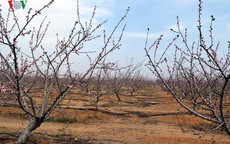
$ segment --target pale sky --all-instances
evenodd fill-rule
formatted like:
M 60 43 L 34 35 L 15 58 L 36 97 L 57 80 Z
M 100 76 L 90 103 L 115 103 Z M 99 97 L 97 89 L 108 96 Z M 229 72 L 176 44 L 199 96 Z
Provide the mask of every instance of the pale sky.
M 144 51 L 144 47 L 147 28 L 150 28 L 150 38 L 149 43 L 153 42 L 159 35 L 163 34 L 165 42 L 170 40 L 174 35 L 170 30 L 170 28 L 174 28 L 176 24 L 176 17 L 179 16 L 182 28 L 187 27 L 191 40 L 191 42 L 195 40 L 197 35 L 198 4 L 198 0 L 80 0 L 80 12 L 82 17 L 82 21 L 87 20 L 90 16 L 95 4 L 97 7 L 95 23 L 96 24 L 108 19 L 108 22 L 102 27 L 108 32 L 112 30 L 116 23 L 123 15 L 128 6 L 130 7 L 130 11 L 126 20 L 127 24 L 127 27 L 125 31 L 121 49 L 117 51 L 110 56 L 111 61 L 120 61 L 120 63 L 124 63 L 134 57 L 135 62 L 140 62 L 147 61 Z M 48 32 L 47 44 L 52 46 L 52 41 L 56 42 L 55 33 L 66 36 L 74 22 L 77 18 L 76 13 L 76 0 L 56 0 L 53 5 L 42 13 L 43 19 L 46 14 L 47 16 L 47 21 L 51 21 L 51 26 Z M 208 28 L 210 20 L 210 16 L 213 15 L 216 19 L 213 28 L 216 41 L 221 41 L 220 53 L 226 49 L 227 49 L 227 43 L 230 39 L 230 8 L 229 10 L 230 0 L 204 0 L 203 7 L 203 13 L 202 17 L 205 26 Z M 48 2 L 48 0 L 28 0 L 25 9 L 16 10 L 17 15 L 22 21 L 25 17 L 29 8 L 38 9 Z M 9 6 L 6 0 L 1 0 L 0 2 L 2 9 L 2 13 L 5 14 Z M 148 70 L 143 67 L 143 71 Z M 39 18 L 34 24 L 39 21 Z

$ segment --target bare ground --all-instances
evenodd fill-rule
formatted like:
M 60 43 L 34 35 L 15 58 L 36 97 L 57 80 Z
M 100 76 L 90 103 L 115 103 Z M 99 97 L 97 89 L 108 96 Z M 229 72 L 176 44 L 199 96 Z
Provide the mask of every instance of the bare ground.
M 215 126 L 206 121 L 197 118 L 181 109 L 179 105 L 175 103 L 171 97 L 158 89 L 156 89 L 151 93 L 155 93 L 152 95 L 137 95 L 132 97 L 127 95 L 122 95 L 122 102 L 118 102 L 115 98 L 109 97 L 102 102 L 100 111 L 95 111 L 91 102 L 86 98 L 78 98 L 66 100 L 62 103 L 61 108 L 57 109 L 50 118 L 37 129 L 33 133 L 29 139 L 28 144 L 32 143 L 43 144 L 53 144 L 57 143 L 64 144 L 140 144 L 157 144 L 161 143 L 170 144 L 194 144 L 209 144 L 230 143 L 230 137 L 225 134 L 223 130 L 220 129 L 213 132 L 208 132 L 212 129 L 216 127 Z M 5 143 L 15 143 L 17 137 L 27 124 L 25 117 L 18 108 L 6 107 L 0 107 L 0 144 Z

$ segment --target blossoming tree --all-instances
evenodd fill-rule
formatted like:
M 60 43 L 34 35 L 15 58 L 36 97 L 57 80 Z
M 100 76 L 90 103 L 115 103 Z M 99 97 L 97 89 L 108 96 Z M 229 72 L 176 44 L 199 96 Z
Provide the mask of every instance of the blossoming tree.
M 29 124 L 21 134 L 17 142 L 18 144 L 25 143 L 29 135 L 43 123 L 49 116 L 52 112 L 74 87 L 82 84 L 84 79 L 91 76 L 91 73 L 102 59 L 107 55 L 120 47 L 120 44 L 126 24 L 121 26 L 127 14 L 128 9 L 123 17 L 118 22 L 109 34 L 104 31 L 103 35 L 102 48 L 89 50 L 85 50 L 85 44 L 98 39 L 101 35 L 95 35 L 106 21 L 103 22 L 94 26 L 93 22 L 96 10 L 96 6 L 94 9 L 88 22 L 82 23 L 80 17 L 79 2 L 77 2 L 77 18 L 67 37 L 61 38 L 57 33 L 56 37 L 56 41 L 52 47 L 47 47 L 43 44 L 46 40 L 46 34 L 50 23 L 45 24 L 47 19 L 45 17 L 38 27 L 31 28 L 31 23 L 36 20 L 45 9 L 52 5 L 55 0 L 51 0 L 40 9 L 35 11 L 29 10 L 24 25 L 20 20 L 14 10 L 9 9 L 7 17 L 0 12 L 0 45 L 1 49 L 0 56 L 0 68 L 1 82 L 0 86 L 1 90 L 1 95 L 5 95 L 5 97 L 11 97 L 22 111 L 24 111 L 28 118 Z M 84 74 L 76 73 L 73 68 L 75 63 L 77 63 L 75 58 L 85 54 L 89 61 L 88 67 Z M 120 33 L 117 37 L 113 34 L 121 27 Z M 0 101 L 2 104 L 6 104 L 10 101 L 8 99 Z M 37 93 L 40 97 L 36 96 Z M 93 52 L 94 56 L 91 55 Z
M 223 127 L 228 135 L 230 135 L 229 112 L 230 108 L 228 103 L 229 101 L 229 87 L 230 75 L 229 71 L 230 65 L 230 43 L 228 42 L 229 46 L 225 50 L 226 55 L 222 56 L 217 54 L 221 43 L 215 43 L 213 35 L 213 23 L 215 19 L 212 15 L 209 30 L 209 38 L 205 37 L 202 25 L 201 17 L 202 15 L 202 1 L 199 0 L 198 34 L 198 42 L 194 42 L 190 43 L 188 39 L 187 29 L 182 30 L 180 26 L 179 18 L 177 18 L 177 28 L 170 30 L 176 34 L 174 39 L 164 49 L 159 47 L 162 40 L 163 35 L 158 38 L 155 42 L 148 47 L 147 40 L 146 42 L 145 51 L 149 61 L 147 66 L 157 78 L 168 92 L 172 95 L 179 104 L 185 109 L 196 116 L 216 124 L 218 125 L 210 131 Z M 183 42 L 177 42 L 178 38 Z M 173 55 L 172 58 L 168 56 Z

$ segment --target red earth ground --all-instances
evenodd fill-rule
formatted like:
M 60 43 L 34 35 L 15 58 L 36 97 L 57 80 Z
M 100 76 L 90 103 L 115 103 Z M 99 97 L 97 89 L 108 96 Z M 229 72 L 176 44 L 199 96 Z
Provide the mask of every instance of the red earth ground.
M 230 137 L 226 135 L 222 129 L 212 132 L 208 132 L 215 127 L 215 125 L 189 114 L 185 111 L 167 94 L 158 88 L 154 88 L 146 93 L 139 93 L 133 96 L 125 95 L 125 94 L 121 96 L 123 102 L 119 102 L 113 97 L 109 97 L 103 100 L 100 104 L 100 111 L 95 110 L 91 101 L 88 97 L 84 97 L 74 94 L 68 99 L 64 100 L 59 108 L 52 114 L 50 118 L 37 129 L 32 134 L 29 138 L 28 144 L 36 143 L 39 144 L 107 144 L 157 144 L 194 144 L 225 144 L 230 143 Z M 0 107 L 0 144 L 7 143 L 15 143 L 19 134 L 26 127 L 28 123 L 20 109 L 11 107 Z

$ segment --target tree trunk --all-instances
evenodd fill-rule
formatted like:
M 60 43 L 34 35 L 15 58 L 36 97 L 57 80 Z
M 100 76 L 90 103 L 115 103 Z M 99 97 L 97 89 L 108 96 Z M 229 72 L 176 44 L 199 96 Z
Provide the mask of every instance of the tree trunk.
M 29 125 L 27 126 L 29 127 L 26 127 L 18 139 L 17 144 L 25 144 L 28 137 L 30 136 L 31 132 L 38 128 L 41 124 L 43 122 L 39 119 L 36 119 L 34 120 L 35 119 L 31 120 Z
M 116 96 L 119 102 L 120 101 L 121 103 L 121 99 L 118 92 L 115 91 Z
M 196 111 L 197 111 L 199 105 L 196 103 L 194 103 L 193 106 L 193 110 Z
M 133 92 L 130 92 L 131 96 L 133 96 Z
M 228 123 L 225 123 L 224 126 L 225 130 L 230 137 L 230 128 Z
M 99 110 L 99 96 L 97 95 L 94 96 L 95 107 L 98 112 Z

